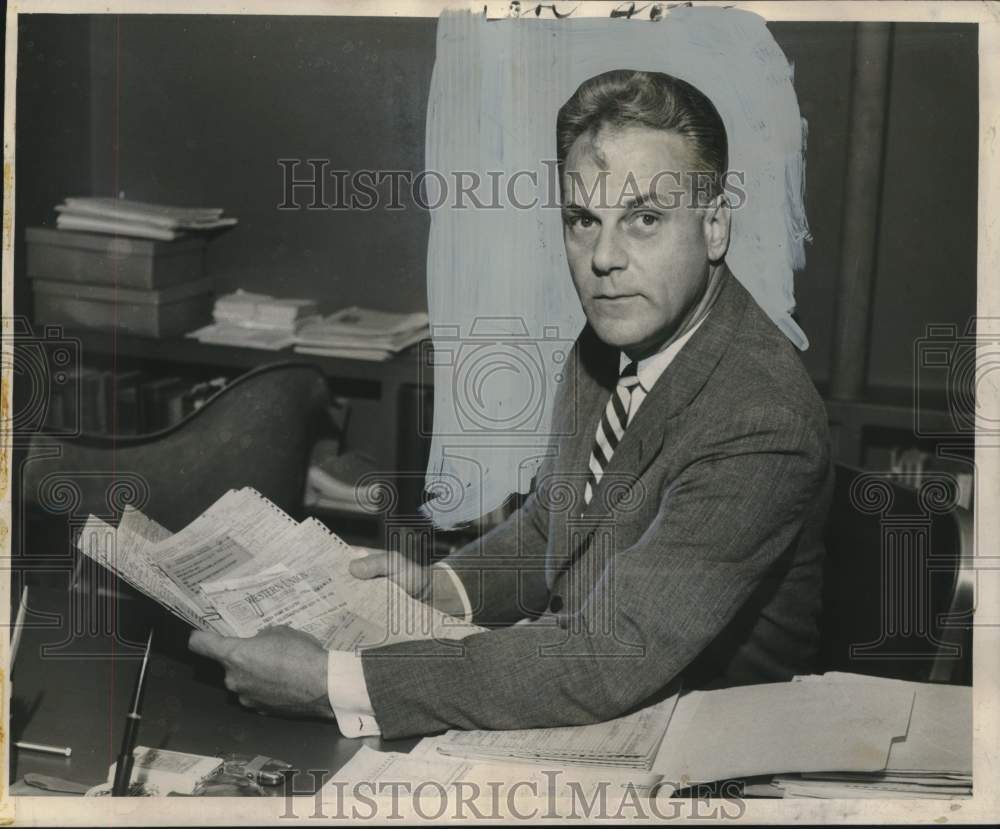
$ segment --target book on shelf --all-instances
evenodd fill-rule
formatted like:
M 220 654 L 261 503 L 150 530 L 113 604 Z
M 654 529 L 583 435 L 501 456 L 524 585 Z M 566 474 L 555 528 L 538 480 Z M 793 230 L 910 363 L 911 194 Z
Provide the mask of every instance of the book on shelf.
M 138 370 L 113 371 L 89 366 L 84 366 L 68 374 L 67 382 L 55 388 L 50 396 L 45 424 L 48 430 L 73 432 L 77 426 L 83 433 L 99 435 L 140 435 L 168 428 L 198 409 L 212 396 L 226 386 L 227 378 L 221 377 L 201 381 L 176 376 L 154 377 Z
M 105 234 L 44 227 L 30 227 L 25 230 L 26 246 L 26 273 L 30 280 L 44 280 L 85 285 L 104 285 L 124 289 L 160 290 L 183 283 L 196 282 L 205 276 L 204 259 L 206 240 L 198 236 L 169 241 L 129 238 Z
M 120 288 L 112 284 L 95 284 L 34 278 L 32 282 L 35 322 L 64 324 L 76 328 L 107 330 L 121 330 L 131 333 L 155 337 L 175 336 L 201 325 L 209 318 L 212 300 L 212 280 L 207 278 L 184 282 L 157 289 Z

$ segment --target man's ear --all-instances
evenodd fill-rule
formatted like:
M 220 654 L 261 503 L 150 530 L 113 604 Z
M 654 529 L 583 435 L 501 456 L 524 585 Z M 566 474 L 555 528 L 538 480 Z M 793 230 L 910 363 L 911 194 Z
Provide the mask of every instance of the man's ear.
M 725 194 L 718 194 L 704 210 L 703 221 L 703 230 L 709 260 L 714 263 L 720 262 L 725 257 L 729 245 L 731 222 L 731 209 Z

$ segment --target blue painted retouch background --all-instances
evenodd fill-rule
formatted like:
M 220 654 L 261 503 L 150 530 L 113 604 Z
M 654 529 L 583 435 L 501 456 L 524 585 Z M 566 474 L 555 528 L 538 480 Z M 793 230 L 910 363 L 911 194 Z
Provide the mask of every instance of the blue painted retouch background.
M 743 174 L 746 201 L 734 214 L 728 265 L 777 325 L 801 350 L 809 346 L 806 336 L 790 316 L 794 309 L 793 272 L 803 267 L 808 228 L 804 207 L 804 126 L 792 84 L 792 67 L 759 16 L 735 9 L 679 8 L 656 22 L 619 19 L 511 20 L 489 21 L 477 14 L 448 12 L 440 18 L 427 118 L 426 168 L 443 174 L 453 190 L 455 171 L 476 171 L 486 184 L 477 191 L 487 208 L 455 207 L 453 198 L 432 212 L 427 265 L 428 304 L 436 353 L 433 438 L 427 476 L 428 490 L 438 495 L 425 508 L 438 526 L 453 527 L 496 508 L 511 491 L 525 492 L 551 440 L 548 432 L 554 388 L 561 375 L 561 362 L 585 322 L 565 262 L 560 217 L 553 188 L 556 111 L 586 78 L 617 68 L 667 72 L 694 84 L 714 102 L 728 130 L 731 170 Z M 522 174 L 515 195 L 523 202 L 538 198 L 539 206 L 520 210 L 488 187 L 491 172 L 503 182 L 520 170 L 535 171 L 537 186 Z M 428 181 L 428 199 L 433 205 L 442 193 L 437 179 Z

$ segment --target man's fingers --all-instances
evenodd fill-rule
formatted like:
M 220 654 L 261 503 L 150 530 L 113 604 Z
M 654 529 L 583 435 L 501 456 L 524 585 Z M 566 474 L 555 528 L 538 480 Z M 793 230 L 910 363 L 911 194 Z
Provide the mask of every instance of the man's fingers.
M 188 645 L 190 650 L 197 654 L 221 661 L 227 661 L 233 646 L 232 638 L 205 631 L 193 631 L 190 636 Z
M 353 559 L 349 564 L 349 571 L 356 579 L 369 579 L 388 575 L 389 568 L 389 552 L 375 552 L 360 558 Z

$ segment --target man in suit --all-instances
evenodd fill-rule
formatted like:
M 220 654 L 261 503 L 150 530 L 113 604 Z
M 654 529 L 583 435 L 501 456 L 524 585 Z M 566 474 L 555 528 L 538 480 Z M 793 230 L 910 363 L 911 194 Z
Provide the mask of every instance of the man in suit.
M 588 322 L 569 357 L 576 365 L 556 394 L 552 448 L 523 507 L 497 528 L 432 568 L 408 565 L 396 554 L 376 554 L 351 564 L 358 578 L 390 576 L 412 594 L 448 612 L 494 628 L 455 642 L 404 642 L 355 654 L 326 654 L 308 637 L 288 630 L 268 631 L 251 640 L 231 640 L 195 632 L 190 646 L 225 663 L 228 683 L 250 705 L 293 713 L 336 714 L 344 733 L 399 737 L 455 728 L 502 729 L 580 724 L 617 717 L 675 686 L 776 681 L 809 670 L 817 649 L 825 518 L 831 474 L 825 410 L 793 347 L 728 270 L 725 261 L 732 217 L 722 185 L 728 159 L 725 128 L 712 103 L 694 87 L 668 75 L 620 70 L 592 78 L 559 110 L 558 135 L 564 238 L 569 268 Z

